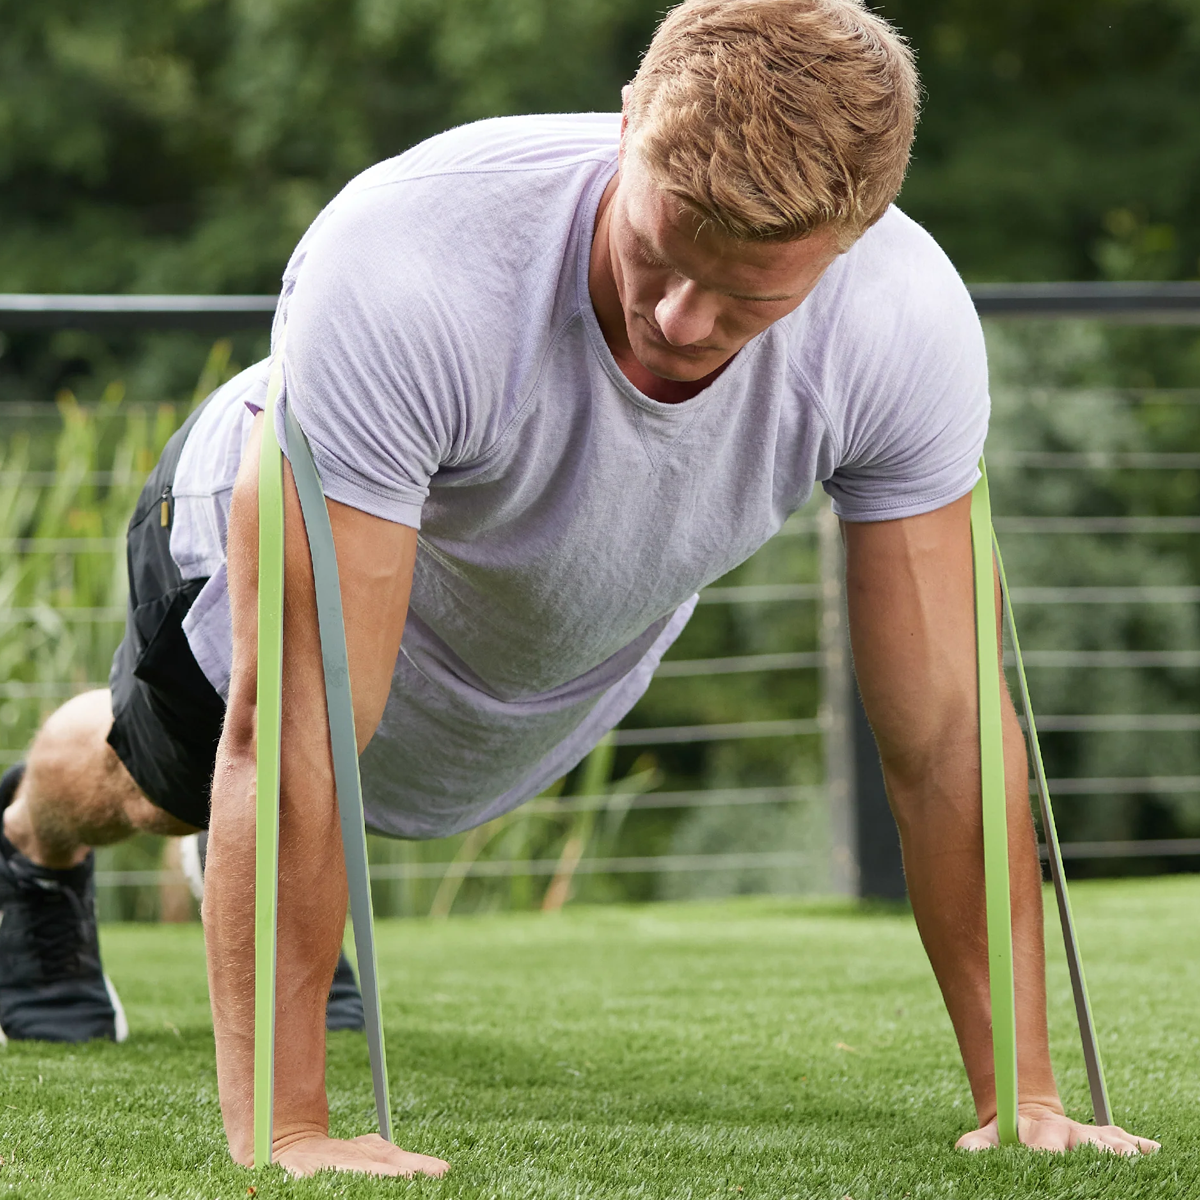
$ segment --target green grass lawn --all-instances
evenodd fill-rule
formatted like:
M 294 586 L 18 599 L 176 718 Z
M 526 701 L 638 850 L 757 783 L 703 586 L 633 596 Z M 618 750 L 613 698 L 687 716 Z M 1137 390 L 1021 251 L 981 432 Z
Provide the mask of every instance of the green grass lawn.
M 576 909 L 555 917 L 524 915 L 383 923 L 380 940 L 393 1100 L 402 1144 L 452 1161 L 445 1181 L 376 1181 L 336 1175 L 291 1182 L 276 1168 L 254 1177 L 228 1163 L 220 1124 L 199 927 L 109 925 L 102 932 L 108 968 L 124 997 L 132 1032 L 127 1044 L 72 1047 L 12 1043 L 0 1055 L 0 1197 L 245 1197 L 252 1182 L 259 1197 L 403 1195 L 447 1197 L 742 1197 L 874 1200 L 931 1197 L 1200 1197 L 1200 1159 L 1195 1136 L 1200 1110 L 1200 877 L 1162 880 L 1078 885 L 1074 895 L 1117 1119 L 1165 1144 L 1160 1155 L 1129 1162 L 1087 1151 L 1057 1157 L 1012 1149 L 971 1156 L 952 1150 L 954 1138 L 973 1126 L 973 1114 L 950 1028 L 909 916 L 808 901 L 750 899 L 720 904 Z M 329 1071 L 334 1131 L 350 1135 L 374 1128 L 365 1042 L 359 1035 L 331 1037 Z M 1052 1029 L 1064 1098 L 1077 1115 L 1087 1113 L 1086 1089 L 1061 951 L 1052 939 Z

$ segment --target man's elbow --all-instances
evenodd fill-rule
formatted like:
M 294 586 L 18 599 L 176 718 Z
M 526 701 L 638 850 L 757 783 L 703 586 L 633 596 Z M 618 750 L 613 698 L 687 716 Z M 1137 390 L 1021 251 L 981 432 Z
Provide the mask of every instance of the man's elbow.
M 239 695 L 236 689 L 232 689 L 217 752 L 211 794 L 211 822 L 219 825 L 226 817 L 252 815 L 257 758 L 257 712 L 252 698 Z
M 256 749 L 254 710 L 243 711 L 232 704 L 227 714 L 217 754 L 211 792 L 208 851 L 202 918 L 206 927 L 210 926 L 215 916 L 216 893 L 223 892 L 229 870 L 246 879 L 252 878 L 255 837 Z
M 920 821 L 932 807 L 944 814 L 947 803 L 969 802 L 978 795 L 979 765 L 978 731 L 974 713 L 959 710 L 908 734 L 877 732 L 876 738 L 891 807 L 902 832 L 907 825 Z
M 944 706 L 931 720 L 907 731 L 880 730 L 876 735 L 891 808 L 903 834 L 906 828 L 929 819 L 943 819 L 953 812 L 978 814 L 980 799 L 980 747 L 978 709 L 973 701 Z M 1010 701 L 1002 706 L 1007 763 L 1024 757 L 1023 735 Z

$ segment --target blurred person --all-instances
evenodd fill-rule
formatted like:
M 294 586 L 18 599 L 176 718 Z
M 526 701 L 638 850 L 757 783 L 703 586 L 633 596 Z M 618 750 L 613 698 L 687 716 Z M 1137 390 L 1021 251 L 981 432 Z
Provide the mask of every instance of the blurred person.
M 984 343 L 967 289 L 932 238 L 893 205 L 909 161 L 918 82 L 904 41 L 856 0 L 690 0 L 667 15 L 623 99 L 622 113 L 501 118 L 451 130 L 362 173 L 329 204 L 299 243 L 285 272 L 273 339 L 290 405 L 313 445 L 337 544 L 368 825 L 405 839 L 453 835 L 511 810 L 571 768 L 631 709 L 692 611 L 697 591 L 752 555 L 822 483 L 843 525 L 855 666 L 882 757 L 916 920 L 958 1038 L 979 1122 L 960 1147 L 996 1145 L 982 850 L 969 502 L 990 413 Z M 46 722 L 21 769 L 4 777 L 0 881 L 0 1020 L 66 1039 L 110 1029 L 94 929 L 90 849 L 142 830 L 175 835 L 210 829 L 204 917 L 222 1113 L 233 1159 L 252 1162 L 253 892 L 258 452 L 269 363 L 260 363 L 219 389 L 174 438 L 145 490 L 129 530 L 130 614 L 108 690 L 73 699 Z M 296 1175 L 329 1166 L 381 1174 L 443 1173 L 447 1163 L 367 1138 L 328 1138 L 323 1017 L 340 947 L 347 895 L 332 776 L 310 561 L 288 471 L 275 1156 Z M 1010 702 L 1005 704 L 1023 1142 L 1060 1151 L 1085 1142 L 1127 1154 L 1157 1147 L 1116 1127 L 1092 1128 L 1064 1115 L 1047 1049 L 1040 870 L 1028 804 L 1024 743 Z

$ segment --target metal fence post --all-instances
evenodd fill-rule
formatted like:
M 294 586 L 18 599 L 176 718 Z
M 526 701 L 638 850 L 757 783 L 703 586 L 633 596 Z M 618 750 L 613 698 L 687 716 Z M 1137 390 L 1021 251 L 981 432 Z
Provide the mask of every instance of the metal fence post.
M 820 718 L 823 729 L 826 798 L 830 843 L 830 887 L 834 894 L 853 896 L 859 893 L 859 872 L 854 797 L 854 754 L 853 725 L 855 688 L 852 677 L 844 589 L 844 560 L 839 523 L 828 504 L 819 511 L 818 520 L 822 604 L 821 617 L 821 698 Z
M 898 831 L 888 803 L 878 749 L 865 712 L 857 685 L 851 683 L 854 710 L 852 723 L 856 844 L 859 869 L 859 896 L 891 900 L 903 900 L 907 894 Z
M 822 588 L 822 711 L 831 856 L 831 887 L 835 894 L 902 900 L 906 894 L 898 833 L 889 808 L 878 752 L 854 677 L 849 645 L 844 582 L 844 557 L 838 521 L 828 506 L 819 514 L 820 560 Z

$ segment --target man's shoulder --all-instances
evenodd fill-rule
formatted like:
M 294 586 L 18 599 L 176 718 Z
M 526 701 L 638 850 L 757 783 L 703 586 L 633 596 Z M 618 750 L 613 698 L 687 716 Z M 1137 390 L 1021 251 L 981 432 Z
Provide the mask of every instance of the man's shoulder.
M 619 116 L 610 114 L 563 114 L 489 119 L 447 131 L 367 170 L 349 183 L 318 216 L 295 250 L 285 273 L 285 285 L 302 282 L 316 260 L 330 261 L 336 274 L 353 274 L 358 285 L 381 300 L 429 296 L 431 287 L 444 294 L 455 293 L 457 305 L 470 307 L 472 297 L 495 300 L 494 292 L 520 294 L 529 289 L 531 275 L 552 288 L 584 212 L 585 201 L 615 166 Z
M 558 331 L 575 319 L 587 290 L 580 288 L 594 207 L 615 162 L 617 118 L 551 117 L 495 120 L 449 132 L 360 176 L 323 213 L 294 253 L 285 280 L 281 322 L 287 325 L 286 375 L 289 400 L 301 394 L 302 422 L 312 438 L 343 446 L 342 471 L 352 470 L 364 435 L 392 448 L 409 443 L 415 472 L 403 486 L 406 503 L 415 503 L 438 464 L 470 459 L 491 443 L 528 392 Z M 320 466 L 336 471 L 332 457 Z
M 847 458 L 862 462 L 890 452 L 897 438 L 940 421 L 970 425 L 977 417 L 985 427 L 988 402 L 986 351 L 981 326 L 966 286 L 944 251 L 925 229 L 894 207 L 829 269 L 801 312 L 801 320 L 792 328 L 787 351 L 794 369 L 839 428 Z
M 398 210 L 432 208 L 435 217 L 500 205 L 508 212 L 519 213 L 522 199 L 536 203 L 539 195 L 553 202 L 556 186 L 581 174 L 585 176 L 616 159 L 620 117 L 616 114 L 551 114 L 545 115 L 493 118 L 450 129 L 426 140 L 399 155 L 376 164 L 351 180 L 325 209 L 310 232 L 341 214 L 344 220 L 353 214 L 368 217 Z
M 947 254 L 928 231 L 894 205 L 841 259 L 838 297 L 844 317 L 885 337 L 895 334 L 905 340 L 924 327 L 933 331 L 946 321 L 956 325 L 964 319 L 975 324 L 974 308 L 967 288 Z
M 535 353 L 529 329 L 549 331 L 578 305 L 576 278 L 580 247 L 589 221 L 588 206 L 615 166 L 619 117 L 602 114 L 493 119 L 448 131 L 358 176 L 328 205 L 298 245 L 285 274 L 289 324 L 305 313 L 310 335 L 356 344 L 369 340 L 376 358 L 380 347 L 389 346 L 410 362 L 425 357 L 436 371 L 448 361 L 478 365 L 494 374 L 497 363 L 515 353 Z
M 367 169 L 348 184 L 342 195 L 392 182 L 455 174 L 501 174 L 530 171 L 551 171 L 589 161 L 602 161 L 616 157 L 621 115 L 614 113 L 568 113 L 528 115 L 491 118 L 455 127 L 424 140 L 403 153 Z
M 976 344 L 982 357 L 982 334 L 969 291 L 947 255 L 929 232 L 894 206 L 861 239 L 835 262 L 799 313 L 791 335 L 793 359 L 802 365 L 817 357 L 825 373 L 857 375 L 864 367 L 877 376 L 892 366 L 902 371 L 919 358 L 934 359 L 967 343 Z
M 834 474 L 825 484 L 841 517 L 852 522 L 891 519 L 929 511 L 965 494 L 973 484 L 990 413 L 986 350 L 979 320 L 966 287 L 948 257 L 926 230 L 893 207 L 841 260 L 817 315 L 823 323 L 794 353 L 827 414 L 838 446 Z

